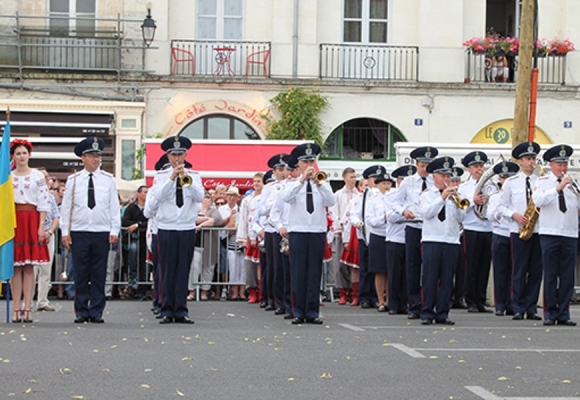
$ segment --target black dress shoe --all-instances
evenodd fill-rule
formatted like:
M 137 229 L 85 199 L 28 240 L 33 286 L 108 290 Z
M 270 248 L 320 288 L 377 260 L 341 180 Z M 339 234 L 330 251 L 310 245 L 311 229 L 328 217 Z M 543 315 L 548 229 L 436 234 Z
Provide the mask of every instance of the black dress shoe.
M 314 324 L 319 325 L 323 324 L 323 320 L 322 320 L 318 318 L 308 318 L 304 321 L 308 324 Z
M 292 320 L 292 324 L 298 325 L 299 324 L 303 324 L 305 322 L 304 318 L 295 318 Z
M 105 322 L 103 318 L 101 317 L 91 317 L 90 320 L 91 323 L 94 323 L 101 324 Z
M 489 309 L 484 306 L 479 306 L 478 308 L 478 312 L 483 313 L 492 313 L 493 311 Z
M 467 308 L 467 311 L 470 313 L 478 313 L 479 311 L 479 309 L 478 308 L 474 306 L 471 306 Z
M 194 321 L 189 318 L 188 316 L 183 316 L 185 317 L 176 317 L 174 320 L 175 323 L 190 324 L 194 324 Z
M 539 315 L 532 313 L 527 313 L 526 318 L 526 319 L 531 320 L 542 320 L 542 316 L 541 318 Z
M 274 314 L 277 315 L 282 315 L 286 313 L 285 309 L 279 308 L 275 310 Z
M 365 301 L 366 302 L 361 302 L 361 308 L 365 309 L 369 309 L 372 308 L 370 303 Z
M 87 322 L 89 322 L 89 318 L 85 317 L 77 317 L 74 321 L 74 323 L 81 324 Z
M 512 318 L 514 320 L 523 320 L 523 316 L 521 312 L 520 314 L 519 311 L 517 314 L 516 312 Z
M 505 314 L 505 312 L 501 310 L 496 310 L 495 313 L 496 316 L 504 316 Z
M 162 324 L 168 324 L 173 323 L 173 318 L 167 316 L 163 316 L 160 320 L 159 323 Z
M 551 326 L 555 325 L 555 321 L 551 319 L 546 319 L 545 321 L 544 319 L 543 325 L 546 326 Z
M 570 320 L 558 320 L 558 325 L 572 326 L 576 326 L 578 324 L 574 321 Z
M 514 315 L 514 311 L 512 310 L 508 310 L 510 309 L 506 310 L 506 315 L 508 316 L 512 316 Z
M 282 317 L 286 320 L 289 320 L 294 319 L 293 315 L 291 314 L 287 314 Z
M 436 320 L 436 324 L 453 325 L 456 323 L 448 318 L 444 318 L 446 319 Z
M 431 325 L 433 321 L 430 319 L 422 319 L 421 322 L 422 325 Z
M 267 305 L 264 309 L 266 311 L 271 311 L 275 310 L 275 307 L 271 305 Z
M 398 312 L 397 311 L 393 309 L 389 309 L 388 312 L 389 315 L 396 315 Z
M 407 315 L 407 318 L 411 320 L 418 319 L 421 317 L 417 314 L 413 313 Z
M 159 313 L 158 313 L 155 318 L 157 319 L 161 319 L 164 317 Z
M 259 306 L 261 308 L 265 308 L 267 307 L 267 303 L 263 302 L 261 302 Z

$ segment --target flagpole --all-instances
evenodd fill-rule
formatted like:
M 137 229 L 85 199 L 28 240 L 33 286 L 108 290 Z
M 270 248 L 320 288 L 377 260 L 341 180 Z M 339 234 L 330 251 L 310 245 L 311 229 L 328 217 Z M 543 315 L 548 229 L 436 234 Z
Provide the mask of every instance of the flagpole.
M 6 323 L 10 323 L 10 300 L 11 296 L 10 291 L 10 279 L 6 279 L 6 296 L 5 294 L 6 301 Z M 10 108 L 8 105 L 6 112 L 6 122 L 10 121 Z

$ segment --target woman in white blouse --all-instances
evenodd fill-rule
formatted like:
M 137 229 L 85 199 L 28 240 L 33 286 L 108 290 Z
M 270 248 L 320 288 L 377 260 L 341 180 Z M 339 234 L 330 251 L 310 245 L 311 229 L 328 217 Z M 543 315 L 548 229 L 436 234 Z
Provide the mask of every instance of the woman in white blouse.
M 50 209 L 49 192 L 43 175 L 40 171 L 30 168 L 28 164 L 32 148 L 31 143 L 25 140 L 15 139 L 11 144 L 10 152 L 15 164 L 12 175 L 17 224 L 14 241 L 14 274 L 11 280 L 12 294 L 14 301 L 14 309 L 13 322 L 23 322 L 28 323 L 32 322 L 31 311 L 31 306 L 35 283 L 33 265 L 49 263 L 49 257 L 47 245 L 48 234 L 44 229 L 46 214 Z M 24 297 L 24 308 L 22 308 L 22 297 Z

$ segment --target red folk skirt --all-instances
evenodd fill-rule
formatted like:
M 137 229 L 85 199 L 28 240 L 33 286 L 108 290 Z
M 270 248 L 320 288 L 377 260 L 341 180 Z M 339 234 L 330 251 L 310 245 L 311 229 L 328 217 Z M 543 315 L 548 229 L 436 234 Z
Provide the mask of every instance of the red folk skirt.
M 258 247 L 256 246 L 248 245 L 246 249 L 246 252 L 244 258 L 246 260 L 248 260 L 254 263 L 259 263 L 260 261 L 260 251 Z
M 347 265 L 355 268 L 359 268 L 359 260 L 358 241 L 356 229 L 353 225 L 351 231 L 349 242 L 348 250 L 344 249 L 342 254 L 339 261 Z
M 40 223 L 39 213 L 34 205 L 28 204 L 16 204 L 16 216 L 17 226 L 15 230 L 14 247 L 14 266 L 45 264 L 49 262 L 49 254 L 47 244 L 39 241 L 38 231 Z

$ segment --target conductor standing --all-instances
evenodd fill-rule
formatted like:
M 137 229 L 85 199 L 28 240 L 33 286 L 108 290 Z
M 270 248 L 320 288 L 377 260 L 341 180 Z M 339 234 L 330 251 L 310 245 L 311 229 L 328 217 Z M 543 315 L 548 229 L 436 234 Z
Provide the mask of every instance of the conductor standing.
M 335 204 L 335 198 L 329 182 L 318 182 L 312 179 L 316 171 L 315 166 L 316 159 L 321 150 L 316 143 L 306 143 L 298 146 L 292 151 L 292 157 L 297 159 L 301 175 L 296 181 L 289 183 L 281 194 L 282 200 L 290 204 L 288 228 L 291 270 L 291 281 L 293 305 L 293 324 L 309 323 L 314 324 L 324 323 L 319 317 L 319 293 L 323 258 L 326 241 L 327 219 L 327 208 Z

